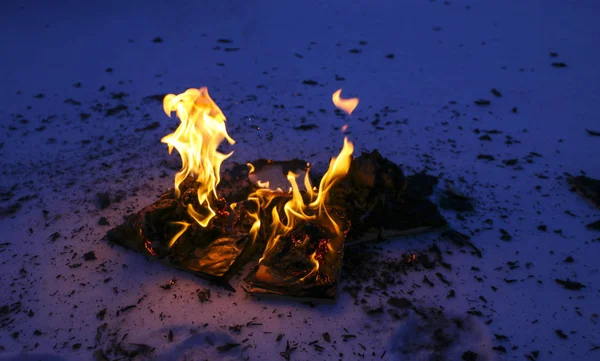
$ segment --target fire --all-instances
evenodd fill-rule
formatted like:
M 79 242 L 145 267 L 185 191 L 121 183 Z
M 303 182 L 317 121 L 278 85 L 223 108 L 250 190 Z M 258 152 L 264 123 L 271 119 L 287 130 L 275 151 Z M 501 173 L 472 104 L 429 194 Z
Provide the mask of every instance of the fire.
M 181 225 L 182 227 L 182 229 L 174 235 L 171 239 L 168 244 L 168 248 L 171 248 L 173 245 L 182 234 L 185 233 L 185 232 L 191 224 L 190 224 L 186 222 L 172 222 L 175 224 Z
M 222 141 L 227 140 L 231 145 L 236 142 L 228 135 L 225 123 L 226 119 L 221 110 L 210 97 L 206 86 L 199 89 L 190 89 L 179 95 L 169 94 L 165 96 L 163 103 L 165 113 L 169 116 L 175 112 L 181 123 L 173 133 L 163 137 L 161 142 L 168 144 L 169 155 L 175 147 L 181 157 L 183 169 L 175 175 L 175 192 L 179 198 L 180 192 L 179 185 L 189 176 L 193 176 L 200 185 L 197 192 L 198 202 L 204 209 L 197 210 L 189 203 L 187 208 L 188 214 L 201 226 L 205 228 L 216 213 L 211 206 L 211 197 L 218 199 L 216 188 L 220 181 L 220 169 L 222 162 L 234 153 L 224 154 L 217 150 Z M 183 229 L 170 242 L 171 246 L 189 225 L 185 224 Z
M 259 211 L 267 209 L 274 203 L 271 212 L 272 222 L 268 227 L 266 247 L 263 256 L 259 261 L 260 264 L 273 251 L 280 240 L 299 226 L 303 222 L 314 222 L 327 228 L 334 235 L 318 255 L 316 250 L 309 258 L 314 268 L 299 280 L 302 281 L 319 270 L 320 264 L 319 259 L 323 259 L 330 252 L 336 252 L 340 249 L 343 238 L 343 233 L 340 226 L 327 210 L 327 202 L 329 193 L 333 186 L 345 176 L 350 168 L 354 146 L 346 137 L 343 147 L 338 156 L 331 159 L 328 170 L 323 176 L 317 189 L 313 189 L 308 170 L 304 178 L 304 184 L 306 191 L 305 198 L 299 188 L 297 181 L 298 175 L 290 172 L 286 175 L 291 187 L 291 192 L 276 191 L 260 188 L 250 195 L 249 200 L 253 200 L 259 205 Z M 252 237 L 256 239 L 258 230 L 260 229 L 260 218 L 255 215 L 256 220 L 251 231 Z M 309 240 L 305 238 L 301 244 Z
M 337 91 L 333 93 L 332 98 L 332 100 L 335 106 L 344 111 L 350 115 L 357 106 L 359 102 L 359 98 L 350 98 L 344 99 L 340 97 L 342 90 L 343 89 L 338 89 Z
M 333 186 L 347 174 L 350 168 L 354 146 L 346 137 L 341 151 L 338 156 L 331 159 L 327 172 L 323 175 L 318 188 L 313 187 L 309 175 L 310 167 L 305 174 L 304 179 L 305 197 L 301 192 L 297 181 L 298 175 L 291 172 L 287 173 L 287 179 L 291 186 L 291 190 L 287 193 L 280 190 L 268 190 L 268 184 L 258 184 L 260 188 L 250 195 L 248 199 L 256 202 L 259 210 L 253 215 L 255 222 L 250 233 L 253 239 L 257 238 L 261 227 L 260 212 L 266 210 L 273 204 L 271 211 L 271 223 L 268 227 L 266 247 L 263 255 L 258 263 L 262 263 L 276 248 L 279 242 L 302 223 L 311 222 L 321 225 L 328 229 L 333 235 L 330 239 L 324 240 L 323 244 L 319 243 L 318 249 L 311 254 L 310 261 L 313 266 L 309 272 L 299 279 L 300 282 L 318 273 L 322 264 L 331 266 L 333 262 L 325 262 L 329 255 L 333 255 L 342 249 L 343 232 L 340 226 L 327 210 L 327 202 L 329 193 Z M 341 89 L 333 94 L 332 99 L 335 105 L 350 114 L 358 104 L 358 98 L 346 99 L 340 98 Z M 301 245 L 308 240 L 308 235 L 296 245 Z M 254 171 L 253 165 L 249 163 L 250 172 Z M 285 200 L 281 207 L 282 199 Z
M 258 187 L 246 200 L 255 202 L 257 206 L 253 212 L 246 210 L 253 222 L 249 232 L 250 238 L 255 241 L 260 237 L 266 241 L 265 250 L 260 263 L 271 253 L 282 239 L 294 232 L 294 236 L 285 238 L 296 246 L 306 245 L 311 239 L 310 257 L 306 256 L 311 268 L 298 277 L 300 282 L 315 275 L 319 275 L 320 270 L 332 271 L 326 267 L 333 267 L 333 257 L 343 249 L 344 232 L 340 224 L 340 220 L 333 216 L 328 208 L 329 193 L 334 185 L 346 176 L 350 168 L 354 146 L 346 137 L 339 155 L 331 159 L 328 169 L 321 179 L 317 188 L 312 185 L 309 174 L 310 164 L 303 178 L 299 175 L 289 171 L 286 178 L 289 183 L 289 190 L 271 189 L 269 181 L 258 182 Z M 163 101 L 164 112 L 170 116 L 174 111 L 181 122 L 179 126 L 173 133 L 162 138 L 161 142 L 166 143 L 170 154 L 174 148 L 179 152 L 182 162 L 182 169 L 175 176 L 174 189 L 177 197 L 181 196 L 180 185 L 189 176 L 194 177 L 199 184 L 197 195 L 200 208 L 196 209 L 192 204 L 187 204 L 187 211 L 191 218 L 201 227 L 207 227 L 213 217 L 217 214 L 213 208 L 218 197 L 217 188 L 220 181 L 220 167 L 224 160 L 231 156 L 233 152 L 226 154 L 219 152 L 218 148 L 225 139 L 230 145 L 236 142 L 228 135 L 225 123 L 226 119 L 221 110 L 209 96 L 207 88 L 189 89 L 180 95 L 168 94 Z M 332 99 L 335 105 L 349 114 L 355 109 L 358 103 L 358 98 L 341 99 L 341 89 L 333 94 Z M 181 229 L 168 241 L 168 248 L 172 247 L 180 237 L 192 224 L 182 221 L 172 223 Z M 317 240 L 309 238 L 302 227 L 309 224 L 317 226 L 324 235 Z M 249 173 L 253 173 L 256 169 L 248 162 Z M 236 211 L 236 204 L 231 204 L 231 210 Z M 303 191 L 299 185 L 298 181 L 303 181 Z

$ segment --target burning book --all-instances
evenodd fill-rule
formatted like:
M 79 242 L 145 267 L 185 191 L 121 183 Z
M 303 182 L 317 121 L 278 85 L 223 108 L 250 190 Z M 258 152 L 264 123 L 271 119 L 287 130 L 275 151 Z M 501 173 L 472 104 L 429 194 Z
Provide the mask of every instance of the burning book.
M 315 299 L 336 299 L 344 247 L 370 240 L 443 227 L 447 223 L 429 200 L 436 178 L 424 175 L 405 177 L 400 167 L 383 157 L 376 151 L 353 158 L 354 145 L 347 137 L 338 156 L 332 159 L 326 172 L 320 177 L 314 177 L 307 162 L 298 159 L 284 162 L 261 160 L 246 164 L 235 164 L 221 173 L 221 164 L 233 153 L 225 154 L 217 151 L 222 142 L 236 143 L 227 133 L 224 114 L 210 97 L 206 88 L 188 90 L 180 95 L 166 95 L 163 108 L 167 114 L 176 113 L 181 122 L 176 130 L 161 140 L 169 146 L 169 152 L 176 148 L 182 159 L 182 170 L 175 175 L 174 188 L 160 197 L 158 201 L 130 217 L 121 225 L 108 232 L 108 239 L 177 267 L 215 281 L 233 291 L 227 280 L 253 254 L 261 254 L 257 265 L 245 279 L 249 287 L 248 292 L 255 294 L 272 294 Z M 342 99 L 338 90 L 332 98 L 335 105 L 350 114 L 358 103 L 358 99 Z
M 289 171 L 287 178 L 291 187 L 291 193 L 274 192 L 269 189 L 259 189 L 249 197 L 257 202 L 264 209 L 263 214 L 270 214 L 270 222 L 267 226 L 266 246 L 258 265 L 245 280 L 250 286 L 250 292 L 261 294 L 283 294 L 287 296 L 317 298 L 335 299 L 343 255 L 344 241 L 348 226 L 344 209 L 328 207 L 329 194 L 336 184 L 346 176 L 352 160 L 353 146 L 346 137 L 342 150 L 339 155 L 331 160 L 328 170 L 321 178 L 318 188 L 312 186 L 308 169 L 303 178 L 304 192 L 300 191 L 297 174 Z

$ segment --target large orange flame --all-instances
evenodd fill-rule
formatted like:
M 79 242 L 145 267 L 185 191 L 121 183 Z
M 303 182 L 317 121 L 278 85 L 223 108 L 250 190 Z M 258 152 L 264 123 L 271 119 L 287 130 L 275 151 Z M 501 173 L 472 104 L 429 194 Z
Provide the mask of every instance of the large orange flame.
M 174 110 L 181 122 L 178 128 L 172 133 L 162 138 L 161 142 L 166 143 L 170 154 L 175 147 L 181 157 L 183 169 L 175 175 L 175 195 L 180 196 L 179 185 L 189 176 L 196 177 L 196 181 L 200 183 L 197 193 L 199 204 L 204 208 L 198 211 L 189 203 L 187 210 L 190 216 L 202 227 L 206 227 L 210 221 L 215 215 L 215 211 L 211 208 L 210 197 L 218 198 L 216 188 L 220 180 L 220 169 L 222 162 L 234 152 L 227 154 L 220 153 L 217 149 L 225 138 L 231 145 L 236 142 L 228 135 L 225 123 L 226 119 L 221 110 L 210 97 L 206 86 L 199 89 L 190 89 L 179 95 L 169 94 L 165 96 L 163 103 L 165 113 L 170 116 Z M 170 242 L 171 246 L 187 228 L 184 224 L 183 230 Z

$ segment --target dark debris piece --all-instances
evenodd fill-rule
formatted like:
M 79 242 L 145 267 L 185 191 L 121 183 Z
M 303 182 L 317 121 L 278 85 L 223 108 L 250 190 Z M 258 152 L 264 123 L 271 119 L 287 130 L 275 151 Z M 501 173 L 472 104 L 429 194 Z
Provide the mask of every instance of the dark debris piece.
M 105 308 L 101 310 L 96 314 L 96 318 L 101 321 L 104 320 L 107 310 L 106 308 Z
M 507 351 L 505 347 L 500 345 L 501 346 L 496 346 L 492 347 L 492 350 L 496 351 L 500 353 L 506 353 Z
M 491 103 L 491 101 L 486 99 L 477 99 L 479 100 L 475 100 L 474 103 L 479 106 L 489 106 Z
M 97 259 L 94 252 L 93 251 L 89 251 L 83 255 L 84 260 L 86 261 L 90 261 L 95 260 Z
M 555 332 L 561 339 L 568 339 L 568 336 L 560 329 L 556 329 Z
M 506 335 L 498 334 L 494 334 L 495 339 L 499 341 L 509 341 L 509 339 Z
M 238 343 L 229 343 L 219 346 L 217 346 L 217 350 L 221 352 L 226 352 L 231 350 L 241 345 Z
M 174 285 L 176 284 L 177 280 L 175 279 L 171 279 L 166 284 L 160 285 L 160 289 L 161 288 L 165 290 L 171 290 Z
M 594 136 L 600 136 L 600 132 L 599 131 L 589 130 L 591 129 L 586 129 L 586 131 L 589 135 Z
M 434 287 L 435 286 L 434 282 L 433 284 L 425 274 L 423 277 L 423 283 L 429 285 L 430 287 Z
M 296 130 L 304 130 L 302 131 L 310 130 L 318 128 L 318 125 L 314 124 L 303 124 L 301 125 L 293 128 Z
M 495 159 L 492 155 L 486 154 L 479 154 L 477 157 L 477 159 L 487 160 L 492 161 L 496 160 Z
M 571 290 L 581 290 L 581 289 L 586 287 L 586 286 L 580 283 L 575 281 L 570 281 L 568 278 L 567 280 L 555 279 L 555 282 L 561 285 L 566 289 Z
M 128 311 L 137 307 L 137 305 L 133 304 L 131 305 L 125 306 L 117 310 L 116 315 L 117 313 L 117 317 L 118 316 L 124 312 Z
M 501 92 L 494 88 L 492 88 L 491 91 L 494 96 L 498 97 L 502 97 L 502 96 Z
M 551 65 L 556 68 L 566 68 L 567 66 L 567 64 L 563 62 L 553 62 Z
M 526 358 L 530 361 L 536 361 L 538 359 L 539 355 L 539 351 L 537 349 L 536 351 L 532 351 L 531 353 L 525 355 Z
M 439 204 L 442 209 L 447 209 L 454 210 L 458 212 L 462 212 L 473 211 L 473 206 L 471 202 L 471 198 L 464 195 L 458 193 L 452 190 L 446 190 L 440 200 Z
M 71 98 L 69 98 L 64 101 L 65 104 L 78 105 L 76 106 L 81 105 L 81 102 L 75 100 Z
M 306 79 L 308 80 L 304 80 L 302 83 L 305 85 L 315 86 L 318 85 L 318 82 L 314 80 L 310 79 Z
M 391 297 L 387 299 L 387 304 L 397 308 L 403 309 L 412 308 L 413 304 L 406 298 Z
M 500 239 L 504 241 L 510 241 L 512 240 L 512 236 L 506 230 L 501 228 L 499 230 L 501 234 L 501 235 Z
M 463 353 L 461 358 L 462 358 L 463 361 L 477 361 L 478 355 L 478 354 L 472 351 L 468 350 Z
M 107 109 L 105 113 L 105 116 L 109 117 L 110 116 L 114 116 L 128 110 L 129 109 L 127 106 L 123 104 L 120 104 L 112 108 Z
M 593 230 L 599 230 L 600 232 L 600 220 L 597 220 L 597 221 L 587 224 L 586 227 Z
M 296 346 L 291 347 L 289 341 L 287 341 L 285 351 L 279 353 L 285 360 L 289 361 L 291 357 L 291 353 L 298 347 Z
M 600 180 L 599 180 L 585 176 L 576 176 L 574 177 L 568 177 L 567 181 L 571 188 L 583 197 L 588 199 L 595 205 L 600 208 Z
M 357 338 L 356 337 L 356 335 L 352 334 L 342 334 L 343 341 L 345 342 L 351 339 Z
M 198 289 L 196 292 L 198 298 L 201 303 L 207 302 L 210 301 L 211 297 L 211 293 L 210 289 Z
M 18 211 L 22 206 L 20 202 L 18 202 L 9 206 L 0 208 L 0 218 L 12 215 Z

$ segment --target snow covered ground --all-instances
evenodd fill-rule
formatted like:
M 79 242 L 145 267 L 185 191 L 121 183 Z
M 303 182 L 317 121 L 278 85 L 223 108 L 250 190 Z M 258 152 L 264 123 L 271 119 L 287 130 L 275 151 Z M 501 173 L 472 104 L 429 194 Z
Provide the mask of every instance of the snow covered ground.
M 589 135 L 585 129 L 600 131 L 600 22 L 600 3 L 594 0 L 498 1 L 249 1 L 165 2 L 153 1 L 41 1 L 3 2 L 0 9 L 2 55 L 0 59 L 0 286 L 0 360 L 91 360 L 118 343 L 143 354 L 135 359 L 178 360 L 228 359 L 273 360 L 430 360 L 433 355 L 449 360 L 521 360 L 600 360 L 600 312 L 599 233 L 584 226 L 600 218 L 600 210 L 568 189 L 565 173 L 600 178 L 600 137 Z M 148 96 L 176 93 L 205 85 L 228 118 L 229 134 L 237 141 L 231 161 L 302 157 L 313 163 L 326 162 L 343 144 L 339 128 L 347 123 L 357 151 L 377 149 L 409 173 L 421 170 L 440 176 L 439 192 L 449 187 L 474 198 L 474 212 L 444 212 L 454 229 L 467 234 L 483 254 L 481 259 L 434 233 L 392 240 L 359 250 L 376 266 L 401 262 L 403 254 L 423 251 L 435 243 L 452 269 L 415 270 L 394 276 L 397 283 L 384 289 L 371 279 L 354 294 L 348 286 L 333 306 L 248 298 L 241 290 L 232 293 L 101 240 L 106 231 L 171 187 L 178 160 L 158 141 L 178 123 L 164 115 L 161 103 Z M 360 96 L 360 104 L 351 117 L 336 116 L 330 94 L 343 87 L 343 96 Z M 580 290 L 567 290 L 554 279 L 577 281 L 586 286 Z M 96 193 L 108 192 L 111 204 L 99 210 Z M 197 291 L 210 290 L 210 300 L 201 303 Z M 301 124 L 316 124 L 317 129 L 295 130 Z M 107 353 L 108 359 L 126 358 L 121 354 Z M 482 98 L 490 101 L 489 106 L 474 104 Z M 177 279 L 169 290 L 159 287 Z M 232 283 L 239 286 L 243 272 Z M 83 256 L 93 250 L 96 259 Z

